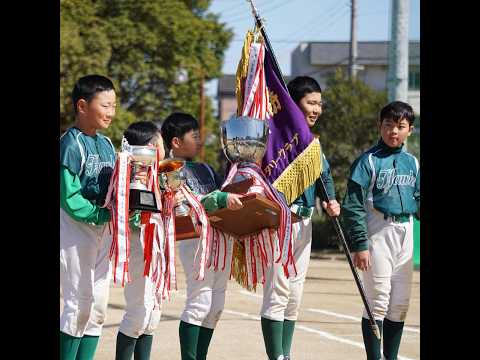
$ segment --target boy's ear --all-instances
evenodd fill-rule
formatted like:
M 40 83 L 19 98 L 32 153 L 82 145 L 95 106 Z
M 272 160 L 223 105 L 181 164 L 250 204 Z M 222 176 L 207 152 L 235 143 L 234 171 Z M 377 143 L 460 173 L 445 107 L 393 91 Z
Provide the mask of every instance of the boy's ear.
M 180 143 L 180 139 L 177 137 L 173 137 L 171 141 L 172 149 L 177 149 L 179 148 L 181 144 Z
M 79 99 L 77 102 L 77 112 L 80 113 L 85 113 L 87 109 L 88 105 L 87 101 L 84 99 Z

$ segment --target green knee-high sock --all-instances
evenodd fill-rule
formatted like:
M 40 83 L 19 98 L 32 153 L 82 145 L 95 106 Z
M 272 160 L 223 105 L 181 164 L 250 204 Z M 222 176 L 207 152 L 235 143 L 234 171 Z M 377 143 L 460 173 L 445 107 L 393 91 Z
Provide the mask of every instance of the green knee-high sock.
M 285 319 L 283 325 L 283 335 L 282 339 L 283 355 L 286 356 L 290 356 L 291 346 L 293 338 L 294 329 L 295 325 L 295 321 L 292 321 Z
M 209 328 L 204 327 L 200 327 L 197 348 L 197 360 L 205 360 L 207 356 L 208 350 L 209 345 L 213 334 L 214 330 Z
M 85 335 L 81 338 L 81 341 L 77 352 L 76 359 L 77 360 L 93 360 L 98 343 L 99 339 L 99 336 L 95 336 Z
M 60 331 L 60 360 L 75 360 L 76 355 L 82 338 L 72 336 Z
M 200 326 L 195 325 L 180 321 L 179 329 L 179 333 L 181 352 L 181 360 L 196 360 L 198 340 L 199 336 Z
M 364 343 L 367 355 L 367 360 L 380 360 L 382 356 L 381 355 L 381 351 L 380 347 L 381 343 L 379 339 L 375 335 L 371 328 L 369 320 L 362 317 L 362 331 Z M 380 331 L 380 337 L 382 333 L 382 320 L 375 320 L 378 326 Z
M 117 335 L 116 342 L 116 351 L 115 360 L 131 360 L 133 355 L 137 340 L 136 338 L 130 337 L 126 335 L 119 331 Z
M 153 335 L 147 335 L 143 334 L 138 338 L 136 343 L 135 346 L 134 359 L 137 360 L 149 360 L 150 358 L 151 351 L 153 339 Z
M 271 320 L 261 317 L 261 323 L 266 352 L 270 360 L 275 360 L 281 355 L 283 355 L 282 339 L 283 335 L 283 321 L 275 321 Z
M 397 358 L 404 325 L 404 322 L 397 322 L 389 320 L 385 317 L 383 324 L 383 352 L 386 359 L 391 360 L 396 360 Z

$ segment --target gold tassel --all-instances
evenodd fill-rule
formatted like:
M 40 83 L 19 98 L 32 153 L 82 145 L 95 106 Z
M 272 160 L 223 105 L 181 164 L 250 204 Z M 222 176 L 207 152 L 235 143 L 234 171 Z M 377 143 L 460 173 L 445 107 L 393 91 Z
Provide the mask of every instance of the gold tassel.
M 289 205 L 296 199 L 311 185 L 319 178 L 322 171 L 322 154 L 320 142 L 315 138 L 309 146 L 289 164 L 279 177 L 274 181 L 273 185 L 276 189 L 284 194 Z
M 232 270 L 231 272 L 233 277 L 237 283 L 247 290 L 252 292 L 256 292 L 256 286 L 248 286 L 248 280 L 246 266 L 245 248 L 244 243 L 235 238 L 233 250 L 232 266 Z

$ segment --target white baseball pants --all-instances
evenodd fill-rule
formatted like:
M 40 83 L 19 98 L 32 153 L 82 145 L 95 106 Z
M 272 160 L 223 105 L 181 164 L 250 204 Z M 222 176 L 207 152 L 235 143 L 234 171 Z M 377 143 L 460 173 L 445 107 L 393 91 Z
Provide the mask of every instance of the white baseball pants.
M 265 318 L 276 321 L 282 321 L 285 319 L 292 321 L 296 321 L 298 317 L 298 313 L 303 293 L 303 288 L 309 264 L 311 251 L 312 231 L 312 225 L 311 218 L 307 218 L 293 224 L 292 229 L 292 236 L 294 236 L 294 257 L 297 271 L 297 275 L 293 278 L 287 279 L 284 273 L 283 267 L 280 263 L 276 263 L 269 267 L 266 274 L 266 280 L 263 289 L 263 300 L 260 315 Z
M 137 338 L 142 335 L 152 335 L 160 322 L 162 301 L 160 294 L 157 298 L 155 294 L 155 285 L 149 277 L 144 276 L 144 245 L 140 240 L 140 230 L 136 229 L 132 229 L 130 241 L 130 258 L 129 269 L 131 278 L 131 282 L 126 284 L 124 290 L 124 295 L 126 303 L 126 310 L 118 331 L 132 338 Z
M 363 281 L 367 298 L 371 307 L 375 320 L 383 320 L 386 316 L 390 321 L 404 322 L 409 307 L 413 268 L 413 219 L 411 216 L 409 222 L 401 223 L 393 222 L 389 217 L 386 221 L 382 213 L 373 209 L 368 212 L 368 219 L 369 248 L 371 259 L 371 268 L 363 274 Z M 365 309 L 362 317 L 368 318 Z
M 109 250 L 111 243 L 111 237 L 108 230 L 108 225 L 97 226 L 79 222 L 71 218 L 64 210 L 60 208 L 60 281 L 64 305 L 63 311 L 60 318 L 60 331 L 75 337 L 82 337 L 83 335 L 100 336 L 105 321 L 109 291 L 110 273 Z
M 223 311 L 225 302 L 225 295 L 230 274 L 233 245 L 233 241 L 227 241 L 226 265 L 224 270 L 214 271 L 210 269 L 205 269 L 205 276 L 203 280 L 195 280 L 194 258 L 199 239 L 192 239 L 182 240 L 178 242 L 179 255 L 184 269 L 187 284 L 186 293 L 187 297 L 184 310 L 181 316 L 181 320 L 187 323 L 212 329 L 214 329 Z

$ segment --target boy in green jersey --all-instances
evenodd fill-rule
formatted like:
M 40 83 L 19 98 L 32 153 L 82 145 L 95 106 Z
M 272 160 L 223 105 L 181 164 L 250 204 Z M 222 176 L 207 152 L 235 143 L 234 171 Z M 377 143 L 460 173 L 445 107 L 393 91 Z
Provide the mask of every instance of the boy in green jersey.
M 363 272 L 363 281 L 367 299 L 380 330 L 383 328 L 383 359 L 397 359 L 403 328 L 409 305 L 413 266 L 413 216 L 418 216 L 420 203 L 420 172 L 418 160 L 404 149 L 404 142 L 413 131 L 414 115 L 412 107 L 407 103 L 396 101 L 387 105 L 381 110 L 378 126 L 381 137 L 377 144 L 357 158 L 353 164 L 347 186 L 347 191 L 343 204 L 343 217 L 350 244 L 354 264 Z M 364 311 L 362 319 L 362 332 L 368 360 L 377 360 L 382 358 L 380 343 L 369 326 L 368 314 Z
M 82 360 L 93 359 L 98 341 L 105 319 L 109 291 L 110 269 L 108 251 L 111 242 L 107 224 L 110 219 L 109 210 L 100 207 L 104 202 L 115 161 L 115 150 L 109 138 L 96 132 L 109 127 L 115 114 L 116 96 L 113 84 L 108 78 L 98 75 L 89 75 L 79 79 L 73 88 L 72 97 L 76 122 L 60 137 L 60 281 L 64 305 L 60 320 L 60 358 L 64 360 Z

